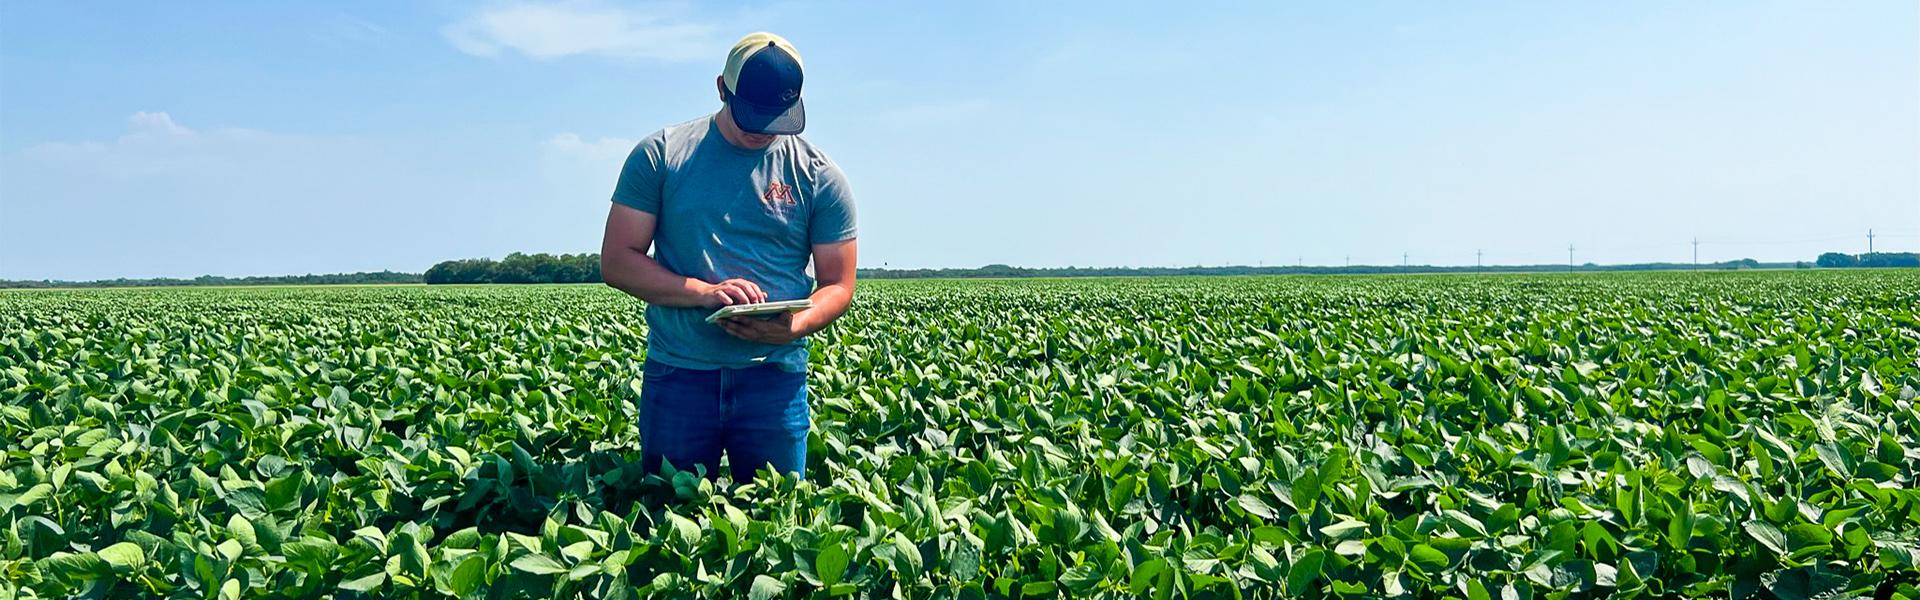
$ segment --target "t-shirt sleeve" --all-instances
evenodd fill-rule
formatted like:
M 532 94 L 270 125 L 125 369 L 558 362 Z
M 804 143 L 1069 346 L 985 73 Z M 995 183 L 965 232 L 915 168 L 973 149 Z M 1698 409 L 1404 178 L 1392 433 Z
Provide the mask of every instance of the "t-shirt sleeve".
M 811 216 L 809 230 L 810 244 L 825 244 L 850 240 L 856 237 L 855 203 L 850 187 L 838 166 L 829 160 L 825 160 L 815 174 L 813 195 L 810 201 Z
M 634 147 L 625 162 L 612 195 L 612 202 L 656 215 L 660 214 L 665 180 L 664 149 L 664 131 L 645 138 Z

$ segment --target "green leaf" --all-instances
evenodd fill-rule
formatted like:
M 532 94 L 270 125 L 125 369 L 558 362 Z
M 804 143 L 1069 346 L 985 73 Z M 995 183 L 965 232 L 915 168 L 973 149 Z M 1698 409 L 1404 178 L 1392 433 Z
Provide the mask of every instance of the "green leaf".
M 510 566 L 514 569 L 520 571 L 538 575 L 550 575 L 568 572 L 566 567 L 555 560 L 544 555 L 536 554 L 527 554 L 511 561 Z
M 1796 559 L 1803 559 L 1831 552 L 1833 537 L 1832 532 L 1820 525 L 1808 523 L 1802 523 L 1789 527 L 1785 533 L 1785 547 L 1790 548 L 1792 556 Z
M 1243 494 L 1237 497 L 1237 504 L 1249 513 L 1264 519 L 1270 520 L 1274 519 L 1278 516 L 1273 509 L 1263 500 L 1255 496 L 1248 494 Z
M 849 564 L 849 557 L 842 544 L 835 542 L 823 544 L 818 550 L 815 559 L 815 573 L 826 587 L 831 587 L 841 581 Z
M 1059 583 L 1071 591 L 1083 593 L 1089 591 L 1104 579 L 1104 574 L 1089 563 L 1082 563 L 1067 570 L 1059 579 Z
M 749 592 L 749 600 L 768 600 L 781 596 L 786 590 L 786 584 L 778 579 L 763 574 L 755 577 L 752 582 Z
M 1476 539 L 1488 537 L 1488 528 L 1477 519 L 1461 511 L 1455 510 L 1443 511 L 1443 515 L 1458 534 L 1469 535 Z
M 223 498 L 231 508 L 249 519 L 257 519 L 269 513 L 265 503 L 264 495 L 261 490 L 250 487 L 232 490 Z
M 1746 532 L 1763 546 L 1782 556 L 1790 554 L 1784 533 L 1772 524 L 1757 520 L 1749 520 L 1743 526 Z
M 449 577 L 449 583 L 455 594 L 464 597 L 473 593 L 483 582 L 486 559 L 479 555 L 471 555 L 461 561 Z
M 1492 600 L 1492 597 L 1485 585 L 1479 578 L 1473 578 L 1467 580 L 1467 596 L 1468 600 Z
M 1444 552 L 1426 544 L 1417 544 L 1408 553 L 1408 559 L 1425 573 L 1437 573 L 1443 570 L 1450 564 L 1451 560 Z
M 700 528 L 691 520 L 676 513 L 668 512 L 667 517 L 675 540 L 684 547 L 690 548 L 698 544 L 700 537 Z
M 1157 557 L 1137 565 L 1129 576 L 1129 589 L 1135 596 L 1142 595 L 1152 589 L 1160 574 L 1170 568 L 1167 559 Z
M 233 539 L 228 539 L 216 545 L 215 549 L 223 559 L 231 562 L 239 559 L 244 553 L 244 546 L 240 541 Z
M 1519 511 L 1513 504 L 1503 504 L 1491 513 L 1485 523 L 1486 530 L 1490 533 L 1503 533 L 1517 525 L 1520 519 Z
M 252 522 L 239 514 L 232 514 L 226 525 L 227 532 L 231 539 L 236 540 L 244 547 L 259 547 L 257 536 Z
M 1055 582 L 1049 581 L 1030 581 L 1021 583 L 1020 590 L 1021 597 L 1039 597 L 1053 594 L 1057 591 L 1058 586 Z
M 1321 528 L 1320 533 L 1331 540 L 1342 540 L 1364 534 L 1369 526 L 1365 521 L 1345 519 Z
M 1316 471 L 1312 469 L 1308 469 L 1292 482 L 1291 499 L 1294 505 L 1304 512 L 1310 510 L 1321 494 L 1321 481 Z
M 301 538 L 281 545 L 280 551 L 283 557 L 289 562 L 313 568 L 323 568 L 331 565 L 338 553 L 339 545 L 329 540 L 314 538 Z
M 131 542 L 120 542 L 98 551 L 100 559 L 118 573 L 127 573 L 138 569 L 145 565 L 146 559 L 145 553 L 140 546 Z
M 1814 445 L 1817 456 L 1836 478 L 1849 479 L 1853 476 L 1853 469 L 1851 465 L 1851 457 L 1847 456 L 1843 448 L 1830 443 L 1822 443 Z
M 79 580 L 92 579 L 107 571 L 107 563 L 94 553 L 80 553 L 58 552 L 48 557 L 34 562 L 35 566 L 43 573 L 58 579 Z
M 42 483 L 33 486 L 25 491 L 18 494 L 0 494 L 0 513 L 4 513 L 16 507 L 27 507 L 49 496 L 53 490 L 52 485 Z
M 1289 593 L 1297 596 L 1305 594 L 1315 580 L 1321 576 L 1327 552 L 1316 548 L 1307 551 L 1294 561 L 1287 574 L 1287 588 Z
M 381 570 L 373 570 L 372 572 L 363 576 L 346 579 L 339 584 L 342 589 L 359 592 L 370 592 L 385 583 L 388 574 Z
M 894 566 L 900 573 L 902 580 L 907 581 L 916 580 L 922 568 L 920 551 L 904 535 L 897 531 L 893 535 L 893 545 L 895 557 Z
M 291 510 L 296 509 L 305 480 L 304 474 L 297 471 L 290 475 L 271 480 L 265 484 L 264 501 L 267 507 L 275 511 Z

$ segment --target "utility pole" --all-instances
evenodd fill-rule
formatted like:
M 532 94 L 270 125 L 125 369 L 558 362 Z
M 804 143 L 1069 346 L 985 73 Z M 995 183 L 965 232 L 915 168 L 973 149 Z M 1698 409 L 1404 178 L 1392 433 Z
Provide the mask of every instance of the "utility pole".
M 1409 268 L 1409 260 L 1408 258 L 1409 254 L 1403 251 L 1403 270 Z
M 1568 247 L 1569 260 L 1568 261 L 1569 269 L 1572 270 L 1574 266 L 1574 246 L 1570 244 Z
M 1476 268 L 1483 268 L 1483 251 L 1477 248 L 1476 253 Z
M 1698 249 L 1700 243 L 1696 235 L 1692 240 L 1693 254 L 1693 263 L 1696 267 L 1698 264 Z
M 1869 241 L 1869 255 L 1874 254 L 1874 241 L 1875 235 L 1873 230 L 1870 228 L 1867 236 Z
M 1351 265 L 1351 259 L 1350 255 L 1346 255 L 1345 258 L 1345 266 L 1350 267 Z

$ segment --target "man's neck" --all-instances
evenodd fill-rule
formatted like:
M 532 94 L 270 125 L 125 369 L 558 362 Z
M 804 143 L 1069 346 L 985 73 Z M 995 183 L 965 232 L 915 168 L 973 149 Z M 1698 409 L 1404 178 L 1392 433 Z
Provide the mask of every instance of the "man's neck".
M 730 108 L 723 104 L 720 111 L 713 116 L 714 120 L 724 139 L 735 147 L 747 150 L 761 150 L 771 145 L 779 136 L 749 134 L 740 129 L 734 121 L 730 113 Z

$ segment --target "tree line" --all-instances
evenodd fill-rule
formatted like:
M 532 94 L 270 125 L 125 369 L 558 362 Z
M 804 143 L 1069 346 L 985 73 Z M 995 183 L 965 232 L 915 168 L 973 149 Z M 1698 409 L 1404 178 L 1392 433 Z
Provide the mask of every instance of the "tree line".
M 1920 267 L 1920 253 L 1891 253 L 1881 252 L 1853 255 L 1829 252 L 1819 255 L 1815 265 L 1824 268 L 1878 268 L 1901 267 Z
M 524 283 L 602 283 L 599 254 L 527 254 L 515 252 L 498 261 L 486 258 L 451 260 L 435 264 L 424 273 L 424 281 L 429 284 Z

